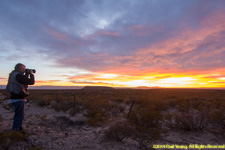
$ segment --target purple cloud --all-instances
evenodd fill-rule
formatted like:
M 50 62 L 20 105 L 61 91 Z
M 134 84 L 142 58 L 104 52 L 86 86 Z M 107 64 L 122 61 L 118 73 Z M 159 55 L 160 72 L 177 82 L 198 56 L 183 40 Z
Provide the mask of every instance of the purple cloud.
M 8 60 L 13 56 L 19 59 L 29 57 L 31 53 L 36 57 L 45 57 L 51 59 L 56 63 L 58 67 L 73 67 L 85 69 L 92 71 L 105 71 L 118 68 L 125 69 L 137 70 L 160 69 L 165 70 L 170 69 L 185 70 L 201 70 L 223 68 L 225 64 L 225 46 L 224 42 L 225 38 L 224 18 L 225 8 L 225 2 L 222 0 L 194 0 L 182 1 L 178 0 L 164 1 L 156 0 L 132 1 L 128 0 L 116 2 L 112 0 L 104 1 L 99 0 L 95 1 L 82 0 L 74 1 L 26 1 L 5 1 L 1 2 L 0 11 L 0 27 L 1 37 L 0 52 L 6 54 L 0 57 L 1 61 Z

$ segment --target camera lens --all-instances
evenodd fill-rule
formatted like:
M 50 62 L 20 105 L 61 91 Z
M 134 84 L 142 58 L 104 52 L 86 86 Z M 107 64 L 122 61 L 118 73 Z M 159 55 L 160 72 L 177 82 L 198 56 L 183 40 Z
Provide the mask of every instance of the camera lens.
M 33 71 L 33 73 L 36 73 L 36 70 L 34 69 L 25 69 L 25 72 L 29 74 L 30 74 L 31 71 Z

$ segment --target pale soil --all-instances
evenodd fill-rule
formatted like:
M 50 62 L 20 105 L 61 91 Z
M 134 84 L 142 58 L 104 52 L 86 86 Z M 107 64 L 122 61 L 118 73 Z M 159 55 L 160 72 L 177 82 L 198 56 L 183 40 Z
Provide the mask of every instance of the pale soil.
M 33 103 L 27 103 L 25 107 L 25 111 L 26 115 L 24 120 L 23 125 L 25 131 L 29 136 L 27 142 L 22 142 L 18 143 L 9 149 L 27 149 L 24 147 L 28 147 L 32 145 L 46 150 L 61 150 L 63 149 L 68 150 L 72 150 L 76 149 L 81 150 L 123 150 L 139 150 L 138 143 L 130 139 L 119 142 L 106 140 L 104 137 L 104 130 L 108 127 L 100 127 L 94 128 L 81 123 L 86 119 L 82 113 L 76 114 L 75 116 L 71 116 L 67 113 L 63 112 L 57 112 L 50 107 L 40 107 Z M 197 144 L 201 144 L 222 145 L 225 143 L 225 139 L 219 132 L 209 131 L 210 130 L 199 132 L 188 132 L 172 131 L 165 128 L 160 141 L 156 141 L 152 144 L 160 144 L 158 145 L 169 144 L 171 145 L 176 144 L 180 145 Z M 0 94 L 1 105 L 0 108 L 0 113 L 2 117 L 2 121 L 0 123 L 0 132 L 6 131 L 10 131 L 12 126 L 12 119 L 14 114 L 13 109 L 7 110 L 2 107 L 10 102 L 7 100 L 3 100 L 4 96 Z

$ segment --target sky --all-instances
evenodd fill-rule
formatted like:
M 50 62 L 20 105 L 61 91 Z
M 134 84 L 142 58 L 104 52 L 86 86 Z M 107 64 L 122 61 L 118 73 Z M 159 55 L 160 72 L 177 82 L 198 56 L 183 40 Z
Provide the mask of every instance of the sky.
M 117 1 L 113 0 L 0 0 L 0 85 L 7 85 L 8 75 L 14 68 L 17 63 L 23 63 L 28 68 L 36 69 L 35 77 L 36 81 L 35 86 L 101 86 L 124 87 L 137 87 L 141 86 L 154 87 L 192 88 L 209 87 L 225 87 L 225 0 L 121 0 Z

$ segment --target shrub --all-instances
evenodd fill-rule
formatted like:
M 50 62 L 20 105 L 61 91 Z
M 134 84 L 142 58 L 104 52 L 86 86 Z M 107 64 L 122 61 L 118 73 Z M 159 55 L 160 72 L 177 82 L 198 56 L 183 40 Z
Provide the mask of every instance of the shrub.
M 37 100 L 37 104 L 42 107 L 42 106 L 46 106 L 50 104 L 52 100 L 53 102 L 54 98 L 52 95 L 44 95 L 41 99 Z
M 107 114 L 105 110 L 99 110 L 93 109 L 89 109 L 86 115 L 84 115 L 88 118 L 87 119 L 86 121 L 88 125 L 93 126 L 99 126 L 103 124 L 101 123 L 105 123 L 109 118 L 109 115 Z
M 44 115 L 40 116 L 40 119 L 43 120 L 41 121 L 46 120 L 47 116 L 47 114 L 42 114 Z
M 166 114 L 164 117 L 165 120 L 164 120 L 167 126 L 174 129 L 178 129 L 186 131 L 200 131 L 206 128 L 209 122 L 210 112 L 210 105 L 206 102 L 200 100 L 194 99 L 183 99 L 185 100 L 180 100 L 177 105 L 177 109 L 174 112 Z
M 116 99 L 111 100 L 116 103 L 120 103 L 119 104 L 123 103 L 124 100 L 120 98 Z
M 79 108 L 76 108 L 78 103 L 74 98 L 74 96 L 58 95 L 56 98 L 56 100 L 51 102 L 50 104 L 52 107 L 53 108 L 57 111 L 63 111 L 65 112 L 72 108 L 75 110 L 71 110 L 71 114 L 75 114 L 76 110 L 78 111 Z
M 45 148 L 38 146 L 31 146 L 31 148 L 30 146 L 28 150 L 43 150 Z
M 75 106 L 75 108 L 70 109 L 69 113 L 72 117 L 73 116 L 81 111 L 83 109 L 79 106 Z
M 28 135 L 23 132 L 17 132 L 11 131 L 13 132 L 4 132 L 0 133 L 0 146 L 5 149 L 7 149 L 5 150 L 9 149 L 10 146 L 20 141 L 26 141 L 26 140 L 28 136 Z
M 9 104 L 3 104 L 3 108 L 7 110 L 13 110 L 13 106 L 10 102 Z
M 121 141 L 125 138 L 127 138 L 131 137 L 133 130 L 132 126 L 129 124 L 130 123 L 126 121 L 128 120 L 122 120 L 124 121 L 119 121 L 111 125 L 110 126 L 105 132 L 105 137 L 108 139 L 119 141 Z
M 225 111 L 224 106 L 225 108 L 225 102 L 217 102 L 217 105 L 214 105 L 213 109 L 210 114 L 210 122 L 215 126 L 220 128 L 225 129 Z
M 110 116 L 109 111 L 112 107 L 112 106 L 109 102 L 108 100 L 100 99 L 101 100 L 96 99 L 95 100 L 91 100 L 85 101 L 84 106 L 86 110 L 87 108 L 87 111 L 85 115 L 87 117 L 87 121 L 86 119 L 88 125 L 94 126 L 98 126 L 102 124 L 103 123 L 104 123 L 108 120 Z
M 139 106 L 137 107 L 133 110 L 132 111 L 130 115 L 129 120 L 131 124 L 134 128 L 134 130 L 132 138 L 137 141 L 142 148 L 146 148 L 148 144 L 149 144 L 155 140 L 158 140 L 156 139 L 160 138 L 161 128 L 161 122 L 162 116 L 160 112 L 161 111 L 158 111 L 156 107 L 151 105 L 146 105 L 148 106 Z
M 3 120 L 1 113 L 0 116 L 0 122 L 4 121 Z

